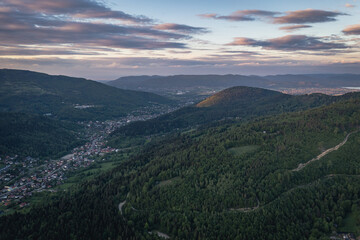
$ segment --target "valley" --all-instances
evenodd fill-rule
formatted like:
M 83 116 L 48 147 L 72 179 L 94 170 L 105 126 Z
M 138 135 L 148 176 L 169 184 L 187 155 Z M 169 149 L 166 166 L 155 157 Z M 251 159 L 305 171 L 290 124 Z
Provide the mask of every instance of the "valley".
M 165 114 L 175 110 L 176 108 L 170 107 L 154 108 L 150 107 L 137 110 L 125 117 L 115 120 L 99 121 L 79 122 L 82 137 L 84 144 L 75 147 L 66 155 L 57 159 L 46 157 L 38 158 L 34 158 L 30 156 L 25 156 L 20 152 L 11 156 L 2 156 L 0 160 L 3 166 L 0 170 L 0 211 L 4 213 L 12 212 L 16 209 L 27 207 L 32 203 L 31 199 L 32 195 L 43 192 L 55 192 L 66 189 L 70 186 L 77 184 L 80 180 L 77 176 L 85 171 L 89 172 L 99 169 L 98 172 L 90 174 L 90 176 L 115 167 L 117 161 L 106 160 L 107 155 L 112 153 L 123 152 L 127 155 L 130 149 L 129 148 L 117 149 L 107 146 L 107 136 L 119 127 L 126 125 L 134 121 L 145 121 L 156 117 L 160 114 Z

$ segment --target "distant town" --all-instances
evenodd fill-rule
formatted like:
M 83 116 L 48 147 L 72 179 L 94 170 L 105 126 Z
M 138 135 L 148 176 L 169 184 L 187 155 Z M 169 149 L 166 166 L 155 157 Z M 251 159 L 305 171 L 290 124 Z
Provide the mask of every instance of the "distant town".
M 117 120 L 81 122 L 78 123 L 85 127 L 85 137 L 87 140 L 85 144 L 75 148 L 68 154 L 58 159 L 40 159 L 29 156 L 25 157 L 20 157 L 20 153 L 13 156 L 5 156 L 0 159 L 0 163 L 3 167 L 0 170 L 0 207 L 8 209 L 16 207 L 22 208 L 30 204 L 28 198 L 35 193 L 46 191 L 55 191 L 54 187 L 63 184 L 67 177 L 67 173 L 91 166 L 98 158 L 109 153 L 117 152 L 120 150 L 106 146 L 106 137 L 116 129 L 120 127 L 135 121 L 144 121 L 175 110 L 182 106 L 171 107 L 159 105 L 155 105 L 151 107 L 145 107 Z
M 351 92 L 359 92 L 360 90 L 359 88 L 355 88 L 345 87 L 343 88 L 286 88 L 276 90 L 286 94 L 295 95 L 300 95 L 316 93 L 320 93 L 328 95 L 334 95 L 332 96 L 342 95 Z

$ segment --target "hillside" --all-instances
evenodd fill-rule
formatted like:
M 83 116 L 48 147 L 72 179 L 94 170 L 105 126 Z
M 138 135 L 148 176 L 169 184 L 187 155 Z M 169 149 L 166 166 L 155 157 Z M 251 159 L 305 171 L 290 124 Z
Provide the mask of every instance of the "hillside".
M 0 111 L 11 112 L 21 112 L 51 115 L 60 119 L 81 120 L 102 120 L 114 118 L 121 116 L 141 107 L 149 106 L 155 104 L 169 104 L 171 101 L 163 97 L 150 93 L 132 91 L 119 89 L 97 82 L 80 78 L 75 78 L 64 76 L 54 76 L 30 71 L 2 69 L 0 72 Z
M 159 231 L 176 239 L 328 239 L 332 231 L 339 231 L 350 214 L 355 219 L 359 219 L 360 181 L 359 146 L 360 140 L 360 100 L 355 98 L 310 110 L 285 114 L 259 119 L 253 122 L 228 124 L 183 134 L 148 146 L 141 154 L 121 163 L 117 168 L 92 180 L 85 182 L 73 194 L 65 194 L 59 199 L 24 214 L 18 213 L 0 218 L 1 238 L 6 239 L 55 239 L 59 237 L 82 239 L 156 239 L 148 233 Z M 295 171 L 300 163 L 306 163 L 326 150 L 331 148 L 347 140 L 341 147 L 305 167 L 299 171 Z
M 19 113 L 6 113 L 2 112 L 0 115 L 0 156 L 12 156 L 16 155 L 24 157 L 28 156 L 35 157 L 59 157 L 64 155 L 73 148 L 82 142 L 79 133 L 82 129 L 75 124 L 71 124 L 41 116 Z
M 215 90 L 217 91 L 235 86 L 240 86 L 257 87 L 269 89 L 298 88 L 331 88 L 354 87 L 360 87 L 360 75 L 352 74 L 304 74 L 300 75 L 292 74 L 286 75 L 251 76 L 237 75 L 185 75 L 163 76 L 145 76 L 123 77 L 116 80 L 107 82 L 109 85 L 125 89 L 139 90 L 151 92 L 161 93 L 169 91 L 193 91 L 201 89 L 206 90 Z
M 258 102 L 264 102 L 269 99 L 273 99 L 277 97 L 280 98 L 286 98 L 286 95 L 279 92 L 267 90 L 259 88 L 241 87 L 231 87 L 233 88 L 226 89 L 209 97 L 200 103 L 196 104 L 196 107 L 222 107 L 229 108 L 233 107 L 235 108 L 240 104 Z
M 274 91 L 259 88 L 241 87 L 234 87 L 222 91 L 195 105 L 183 108 L 168 114 L 146 121 L 135 122 L 120 128 L 111 134 L 110 142 L 115 146 L 125 136 L 140 136 L 165 133 L 179 129 L 192 128 L 216 123 L 221 120 L 229 120 L 234 119 L 246 121 L 256 117 L 283 113 L 308 109 L 355 97 L 360 95 L 359 93 L 351 93 L 336 97 L 319 94 L 302 95 L 298 96 L 289 95 Z

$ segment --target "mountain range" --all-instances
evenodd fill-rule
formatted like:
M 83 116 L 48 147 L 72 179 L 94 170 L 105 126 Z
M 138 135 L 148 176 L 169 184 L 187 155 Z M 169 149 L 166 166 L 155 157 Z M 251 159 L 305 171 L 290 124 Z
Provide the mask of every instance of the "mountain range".
M 257 87 L 276 90 L 287 88 L 331 88 L 354 87 L 360 87 L 360 75 L 352 74 L 289 74 L 287 75 L 251 76 L 239 75 L 185 75 L 163 76 L 136 76 L 122 77 L 116 80 L 107 82 L 108 85 L 124 89 L 139 90 L 150 92 L 161 93 L 168 91 L 192 91 L 201 89 L 212 90 L 219 90 L 235 86 L 242 86 Z

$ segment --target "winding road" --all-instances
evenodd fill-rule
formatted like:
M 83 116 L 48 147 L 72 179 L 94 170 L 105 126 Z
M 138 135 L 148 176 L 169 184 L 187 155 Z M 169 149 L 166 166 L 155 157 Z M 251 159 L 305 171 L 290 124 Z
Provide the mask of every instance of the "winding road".
M 229 211 L 234 211 L 246 213 L 252 212 L 260 208 L 262 208 L 268 205 L 273 202 L 281 196 L 285 194 L 287 194 L 295 190 L 296 189 L 303 188 L 311 186 L 318 181 L 324 178 L 329 178 L 337 176 L 343 176 L 341 175 L 348 176 L 345 174 L 329 174 L 322 178 L 316 180 L 310 183 L 294 187 L 285 192 L 281 194 L 275 199 L 265 204 L 260 207 L 260 203 L 258 199 L 258 205 L 254 207 L 244 208 L 230 208 Z M 302 170 L 305 167 L 309 164 L 315 161 L 319 160 L 328 154 L 332 152 L 337 150 L 345 144 L 350 136 L 351 135 L 360 131 L 359 129 L 348 134 L 347 135 L 343 141 L 334 147 L 328 149 L 316 157 L 305 163 L 300 163 L 298 167 L 292 170 L 293 172 Z M 351 176 L 360 176 L 358 175 L 348 175 Z

